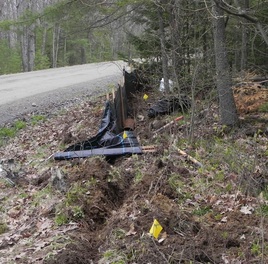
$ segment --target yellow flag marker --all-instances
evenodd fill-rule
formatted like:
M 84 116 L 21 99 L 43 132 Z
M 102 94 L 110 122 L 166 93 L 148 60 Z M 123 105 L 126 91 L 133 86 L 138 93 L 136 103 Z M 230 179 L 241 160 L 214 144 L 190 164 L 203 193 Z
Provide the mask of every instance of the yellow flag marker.
M 146 100 L 148 99 L 148 95 L 146 94 L 144 94 L 143 99 Z
M 124 131 L 123 135 L 123 139 L 126 139 L 128 137 L 126 131 Z
M 154 220 L 153 224 L 149 232 L 152 236 L 157 239 L 159 235 L 163 228 L 162 227 L 159 222 L 155 219 Z

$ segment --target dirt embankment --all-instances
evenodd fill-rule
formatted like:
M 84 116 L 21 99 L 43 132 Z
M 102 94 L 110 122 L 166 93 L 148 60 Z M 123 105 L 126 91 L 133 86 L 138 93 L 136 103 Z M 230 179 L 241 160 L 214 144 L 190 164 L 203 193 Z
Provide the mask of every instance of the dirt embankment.
M 253 121 L 243 121 L 240 127 L 230 132 L 217 124 L 217 109 L 213 107 L 198 114 L 194 132 L 195 143 L 188 144 L 190 121 L 185 114 L 185 119 L 163 131 L 154 138 L 154 131 L 157 122 L 163 124 L 173 120 L 175 116 L 165 116 L 154 119 L 147 118 L 148 107 L 158 95 L 149 92 L 149 99 L 145 102 L 142 95 L 137 96 L 136 133 L 141 145 L 156 145 L 157 152 L 108 160 L 102 157 L 65 161 L 56 161 L 49 159 L 50 155 L 71 144 L 84 140 L 97 133 L 103 110 L 105 98 L 99 98 L 93 101 L 85 100 L 48 119 L 27 127 L 16 137 L 0 148 L 2 163 L 7 172 L 7 176 L 15 185 L 1 179 L 1 190 L 0 227 L 2 231 L 0 237 L 1 263 L 24 263 L 69 264 L 96 263 L 100 264 L 149 263 L 268 263 L 267 246 L 268 242 L 267 201 L 267 135 L 264 129 L 267 123 L 267 114 L 256 116 Z M 155 218 L 163 228 L 157 240 L 148 234 Z M 178 148 L 182 149 L 200 162 L 204 167 L 197 167 L 185 156 L 178 153 Z

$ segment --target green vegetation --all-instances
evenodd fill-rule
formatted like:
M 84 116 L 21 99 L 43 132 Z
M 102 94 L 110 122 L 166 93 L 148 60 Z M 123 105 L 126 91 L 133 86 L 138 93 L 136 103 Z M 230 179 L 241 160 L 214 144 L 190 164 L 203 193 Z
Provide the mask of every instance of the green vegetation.
M 121 168 L 114 167 L 113 166 L 109 172 L 108 182 L 115 182 L 119 181 L 122 177 L 122 173 Z
M 14 137 L 16 133 L 16 132 L 15 128 L 14 128 L 2 127 L 4 128 L 0 128 L 0 139 L 3 138 L 7 138 Z
M 14 126 L 16 131 L 23 129 L 26 127 L 26 122 L 19 120 L 15 122 Z
M 46 119 L 46 117 L 42 115 L 35 115 L 31 117 L 31 122 L 34 126 L 35 125 L 39 122 L 41 121 L 45 121 Z
M 126 231 L 122 229 L 118 228 L 114 229 L 113 229 L 111 233 L 111 235 L 115 240 L 120 239 L 121 239 L 125 238 L 126 234 Z
M 9 230 L 7 224 L 2 222 L 0 222 L 0 235 L 7 232 Z
M 72 215 L 74 218 L 75 219 L 79 220 L 80 219 L 84 218 L 84 213 L 81 207 L 82 206 L 78 206 L 76 205 L 71 207 Z
M 15 137 L 20 130 L 22 130 L 27 127 L 27 121 L 17 120 L 12 125 L 3 127 L 0 127 L 0 146 L 2 145 L 10 139 L 8 138 L 12 138 Z M 31 117 L 30 122 L 33 125 L 35 125 L 42 121 L 46 121 L 46 117 L 41 115 L 35 115 Z
M 15 208 L 14 213 L 18 213 L 17 220 L 24 220 L 24 210 L 28 217 L 41 216 L 32 223 L 48 236 L 63 234 L 71 237 L 73 241 L 59 237 L 43 250 L 49 259 L 56 257 L 57 249 L 61 249 L 68 243 L 77 242 L 75 233 L 84 240 L 86 249 L 92 247 L 95 253 L 95 245 L 89 244 L 93 236 L 100 251 L 94 258 L 101 263 L 113 263 L 117 264 L 146 262 L 155 257 L 166 263 L 177 263 L 180 259 L 186 263 L 192 263 L 196 260 L 208 263 L 208 259 L 200 259 L 196 252 L 191 250 L 192 244 L 198 250 L 204 250 L 211 260 L 220 259 L 224 250 L 228 257 L 234 256 L 241 262 L 248 256 L 260 260 L 263 255 L 266 259 L 267 250 L 266 241 L 262 239 L 262 224 L 266 227 L 265 219 L 268 213 L 267 203 L 268 193 L 265 184 L 254 176 L 260 177 L 265 170 L 261 163 L 265 158 L 266 149 L 265 147 L 266 139 L 258 128 L 253 136 L 240 135 L 241 131 L 227 131 L 221 127 L 198 127 L 198 131 L 191 141 L 187 134 L 189 115 L 182 126 L 186 129 L 173 134 L 164 131 L 158 138 L 143 137 L 147 131 L 142 131 L 140 135 L 145 146 L 157 143 L 159 147 L 158 152 L 119 158 L 112 165 L 103 157 L 98 157 L 60 162 L 54 161 L 39 162 L 38 167 L 33 157 L 48 156 L 49 151 L 56 141 L 47 143 L 47 137 L 41 135 L 38 146 L 27 144 L 32 139 L 31 135 L 25 139 L 24 134 L 19 135 L 17 142 L 22 139 L 23 144 L 17 146 L 31 154 L 22 160 L 33 174 L 34 180 L 31 181 L 32 174 L 27 174 L 31 182 L 25 182 L 25 190 L 7 187 L 0 182 L 1 186 L 11 192 L 16 192 L 16 197 L 1 197 L 0 215 L 8 215 L 10 207 Z M 56 165 L 66 177 L 66 188 L 62 191 L 51 179 Z M 163 227 L 158 241 L 147 235 L 155 217 Z M 46 136 L 58 126 L 54 120 L 47 120 L 49 125 L 40 124 L 41 129 L 47 128 Z M 202 163 L 202 167 L 197 166 L 187 157 L 178 153 L 178 147 Z M 35 233 L 24 243 L 32 248 L 35 241 Z M 29 122 L 39 122 L 44 120 L 44 116 L 33 116 Z M 17 122 L 12 128 L 17 131 L 25 126 L 24 122 Z M 84 127 L 78 125 L 74 134 L 83 133 Z M 88 111 L 81 112 L 87 121 Z M 63 119 L 68 121 L 68 116 L 72 121 L 70 113 Z M 85 235 L 84 230 L 90 235 L 90 240 Z M 3 224 L 3 233 L 8 231 Z M 190 251 L 182 251 L 188 246 Z M 36 126 L 31 130 L 36 133 Z M 35 179 L 40 176 L 40 183 Z M 8 224 L 8 228 L 15 228 Z M 244 223 L 240 228 L 240 222 Z M 229 255 L 230 246 L 232 251 Z
M 24 121 L 18 120 L 12 126 L 8 127 L 4 127 L 0 128 L 0 146 L 4 144 L 4 142 L 8 141 L 9 138 L 11 138 L 15 137 L 19 130 L 24 129 L 26 127 L 26 123 Z
M 108 264 L 124 264 L 128 263 L 127 261 L 127 257 L 123 254 L 119 254 L 121 253 L 115 250 L 109 250 L 105 252 L 104 251 L 103 258 L 101 260 Z
M 258 211 L 260 212 L 260 214 L 266 217 L 268 216 L 268 205 L 266 204 L 261 204 Z
M 0 38 L 0 75 L 19 72 L 21 71 L 21 60 L 18 48 L 10 48 L 7 41 L 5 40 L 1 40 Z
M 84 184 L 83 187 L 81 183 L 74 183 L 71 187 L 66 194 L 66 197 L 65 202 L 66 206 L 70 206 L 75 204 L 76 203 L 77 203 L 81 200 L 83 200 L 83 198 L 88 190 Z
M 268 103 L 266 103 L 264 104 L 259 107 L 259 111 L 262 112 L 268 112 Z
M 205 207 L 201 207 L 193 210 L 192 213 L 193 215 L 202 216 L 206 215 L 207 213 L 211 212 L 211 208 L 207 206 L 203 206 Z
M 88 203 L 88 190 L 93 187 L 96 183 L 96 182 L 92 177 L 92 179 L 83 183 L 79 182 L 74 182 L 67 192 L 63 201 L 56 206 L 56 213 L 55 218 L 54 220 L 57 225 L 62 225 L 67 223 L 71 221 L 71 220 L 76 221 L 78 221 L 84 218 L 85 214 L 84 213 L 83 205 Z
M 58 213 L 55 217 L 54 222 L 55 220 L 56 225 L 60 226 L 68 223 L 69 221 L 68 216 L 62 213 Z
M 35 57 L 35 70 L 37 70 L 48 69 L 50 65 L 49 57 L 46 55 L 42 55 L 40 51 L 37 51 Z
M 257 256 L 261 254 L 261 250 L 262 250 L 261 246 L 258 242 L 254 242 L 251 247 L 251 252 L 253 255 L 257 255 Z
M 32 205 L 35 207 L 41 206 L 39 205 L 42 204 L 47 198 L 52 196 L 53 194 L 53 190 L 51 186 L 49 185 L 46 186 L 46 187 L 35 193 L 34 193 L 32 201 Z
M 137 183 L 141 181 L 143 177 L 143 174 L 138 168 L 135 173 L 134 181 Z

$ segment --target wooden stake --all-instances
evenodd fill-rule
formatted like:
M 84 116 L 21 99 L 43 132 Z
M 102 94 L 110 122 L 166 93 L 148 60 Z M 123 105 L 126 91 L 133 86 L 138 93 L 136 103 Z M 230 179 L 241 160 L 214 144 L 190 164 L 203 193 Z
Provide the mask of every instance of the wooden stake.
M 178 149 L 179 154 L 183 155 L 184 156 L 189 160 L 199 167 L 203 167 L 203 164 L 201 163 L 191 156 L 184 151 L 178 148 L 177 151 Z
M 148 153 L 148 152 L 151 153 L 157 152 L 157 146 L 151 145 L 153 146 L 143 146 L 141 147 L 142 151 Z
M 183 116 L 181 116 L 174 119 L 174 120 L 161 127 L 153 132 L 155 134 L 156 134 L 168 127 L 175 123 L 175 122 L 183 119 Z

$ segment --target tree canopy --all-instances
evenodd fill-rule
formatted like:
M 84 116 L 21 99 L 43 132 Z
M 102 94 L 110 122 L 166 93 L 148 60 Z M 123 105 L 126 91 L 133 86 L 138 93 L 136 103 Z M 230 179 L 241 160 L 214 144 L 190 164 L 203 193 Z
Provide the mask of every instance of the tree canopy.
M 210 95 L 208 87 L 214 87 L 216 73 L 215 69 L 217 54 L 214 44 L 216 39 L 213 33 L 214 22 L 218 19 L 213 12 L 214 5 L 221 10 L 224 22 L 224 42 L 226 53 L 226 64 L 230 75 L 254 71 L 263 72 L 267 71 L 268 36 L 268 3 L 264 0 L 233 0 L 228 2 L 221 0 L 145 0 L 113 0 L 109 1 L 85 0 L 29 0 L 13 1 L 3 0 L 0 5 L 0 53 L 3 58 L 0 62 L 0 74 L 41 69 L 109 60 L 140 58 L 146 61 L 150 66 L 154 65 L 156 78 L 151 79 L 156 83 L 163 77 L 167 91 L 169 91 L 169 79 L 173 80 L 178 91 L 190 93 L 190 88 L 194 85 L 195 89 L 194 93 Z

